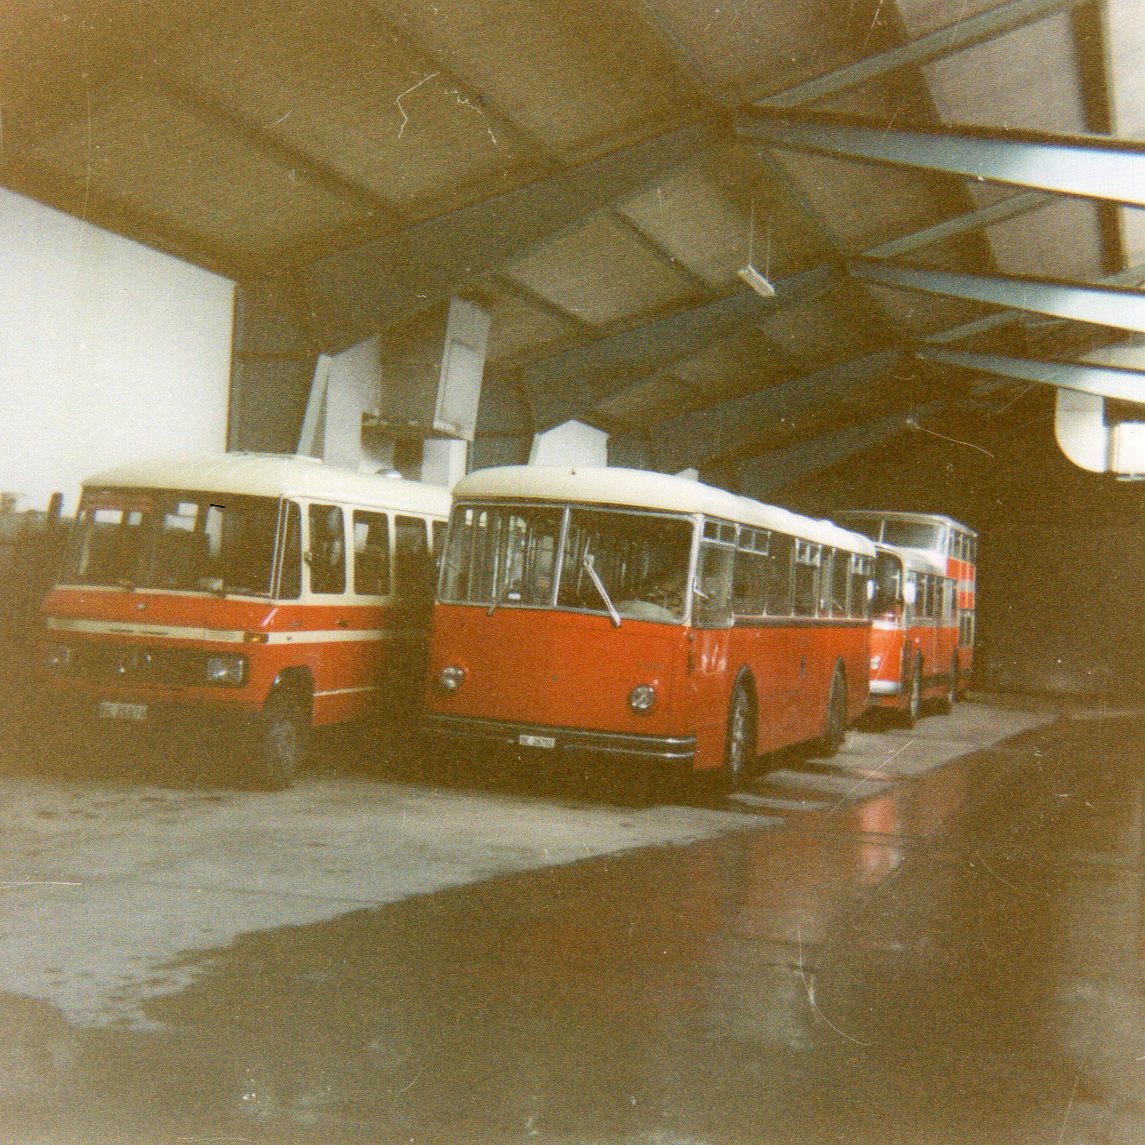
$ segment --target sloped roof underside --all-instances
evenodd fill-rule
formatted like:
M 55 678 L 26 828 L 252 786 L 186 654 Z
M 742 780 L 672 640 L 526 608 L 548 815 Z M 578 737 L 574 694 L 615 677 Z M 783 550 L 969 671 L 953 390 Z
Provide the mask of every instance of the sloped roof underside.
M 1001 358 L 1051 365 L 1142 338 L 1135 303 L 1145 252 L 1145 0 L 898 0 L 718 5 L 696 0 L 373 0 L 114 0 L 86 3 L 10 4 L 0 54 L 0 181 L 7 187 L 251 285 L 271 286 L 305 315 L 307 353 L 333 352 L 459 293 L 488 307 L 493 319 L 487 378 L 522 397 L 538 430 L 575 416 L 638 444 L 649 466 L 702 467 L 708 479 L 753 489 L 796 457 L 814 469 L 917 424 L 951 436 L 974 434 L 1039 382 L 990 371 Z M 736 273 L 750 261 L 777 289 L 773 299 L 755 294 Z M 1068 285 L 1084 286 L 1082 306 L 1058 299 Z

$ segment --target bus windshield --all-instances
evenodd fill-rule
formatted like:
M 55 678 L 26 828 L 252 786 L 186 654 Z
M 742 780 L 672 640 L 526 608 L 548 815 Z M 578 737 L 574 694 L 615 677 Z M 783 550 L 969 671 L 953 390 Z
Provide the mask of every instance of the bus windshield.
M 942 526 L 936 523 L 888 519 L 884 523 L 882 539 L 885 543 L 905 547 L 939 551 L 942 537 Z
M 446 603 L 480 603 L 494 608 L 532 606 L 604 613 L 617 617 L 680 623 L 686 614 L 694 524 L 689 518 L 633 511 L 535 506 L 459 505 L 454 512 L 442 574 L 440 599 Z
M 263 596 L 271 596 L 275 546 L 279 531 L 280 503 L 273 498 L 152 489 L 86 491 L 71 535 L 60 581 L 67 584 Z M 291 506 L 290 544 L 298 548 L 297 506 Z M 299 556 L 286 563 L 296 568 Z

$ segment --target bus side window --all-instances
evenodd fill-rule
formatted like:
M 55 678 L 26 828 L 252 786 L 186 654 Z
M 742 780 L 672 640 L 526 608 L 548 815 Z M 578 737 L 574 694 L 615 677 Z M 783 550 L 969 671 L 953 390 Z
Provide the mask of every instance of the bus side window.
M 770 540 L 769 577 L 767 596 L 767 615 L 788 616 L 792 615 L 792 599 L 794 543 L 791 537 L 773 532 Z
M 733 584 L 733 611 L 738 616 L 760 616 L 765 613 L 767 601 L 767 582 L 769 558 L 759 553 L 741 551 L 736 556 Z
M 848 595 L 850 575 L 850 562 L 848 554 L 840 550 L 834 550 L 832 556 L 831 591 L 831 607 L 830 614 L 834 617 L 845 617 L 848 613 Z
M 428 543 L 426 521 L 421 518 L 398 515 L 396 519 L 395 550 L 396 592 L 414 611 L 421 611 L 428 607 L 433 593 L 432 560 Z
M 361 595 L 380 596 L 389 594 L 391 585 L 389 523 L 387 514 L 356 509 L 353 514 L 354 566 L 354 592 Z
M 794 612 L 796 616 L 815 616 L 816 612 L 820 572 L 821 546 L 808 542 L 796 541 L 796 559 L 794 583 Z
M 346 561 L 343 512 L 339 506 L 312 504 L 309 508 L 310 543 L 307 557 L 310 569 L 310 587 L 312 592 L 322 594 L 343 593 L 346 586 Z
M 872 571 L 869 558 L 856 554 L 850 554 L 850 616 L 854 618 L 867 618 L 870 614 L 871 583 Z
M 285 502 L 286 515 L 279 566 L 278 597 L 282 599 L 297 599 L 301 593 L 301 567 L 302 563 L 301 518 L 299 507 L 295 502 Z

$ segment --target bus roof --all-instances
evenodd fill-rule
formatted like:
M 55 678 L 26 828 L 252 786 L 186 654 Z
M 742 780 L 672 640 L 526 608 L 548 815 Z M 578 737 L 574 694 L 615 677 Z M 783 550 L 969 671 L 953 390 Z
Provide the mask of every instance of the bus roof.
M 683 477 L 648 471 L 614 467 L 557 467 L 528 465 L 497 467 L 475 471 L 459 481 L 453 491 L 454 500 L 538 500 L 627 507 L 695 514 L 699 513 L 773 531 L 871 556 L 875 551 L 870 539 L 824 520 L 812 519 Z
M 975 537 L 979 536 L 977 531 L 963 523 L 942 514 L 903 511 L 881 510 L 840 510 L 837 515 L 843 521 L 850 519 L 883 520 L 895 520 L 923 524 L 933 523 L 956 529 Z
M 161 458 L 125 464 L 86 477 L 83 487 L 154 488 L 275 497 L 299 497 L 393 509 L 446 517 L 451 499 L 446 489 L 400 478 L 370 474 L 326 464 L 318 459 L 294 455 L 233 452 L 222 454 Z
M 917 572 L 928 573 L 944 577 L 949 576 L 945 558 L 932 551 L 894 545 L 883 542 L 876 542 L 875 547 L 878 552 L 888 552 L 898 557 L 906 569 Z

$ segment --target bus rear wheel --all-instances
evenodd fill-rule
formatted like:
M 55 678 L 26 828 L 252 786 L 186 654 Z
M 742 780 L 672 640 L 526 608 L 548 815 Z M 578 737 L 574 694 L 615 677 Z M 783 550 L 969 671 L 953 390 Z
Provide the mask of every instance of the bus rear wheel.
M 922 680 L 923 664 L 921 656 L 916 656 L 913 665 L 909 685 L 907 705 L 903 710 L 901 721 L 904 727 L 910 729 L 914 727 L 921 715 L 922 703 Z
M 958 664 L 956 654 L 951 663 L 947 685 L 947 690 L 938 705 L 938 710 L 943 714 L 949 714 L 953 709 L 958 699 Z
M 723 784 L 728 791 L 739 789 L 744 783 L 749 765 L 754 757 L 754 727 L 755 715 L 753 701 L 748 689 L 742 682 L 737 682 L 730 701 L 725 742 L 725 756 L 723 776 Z
M 845 740 L 847 721 L 847 694 L 845 673 L 841 666 L 835 670 L 829 690 L 825 732 L 820 742 L 822 755 L 830 757 L 838 753 Z
M 300 688 L 277 686 L 271 692 L 255 723 L 249 763 L 249 776 L 254 787 L 261 790 L 281 790 L 287 787 L 301 765 L 308 747 L 311 723 L 310 696 Z

